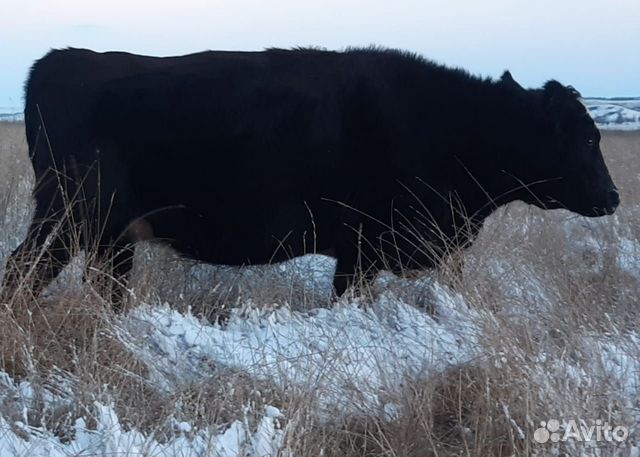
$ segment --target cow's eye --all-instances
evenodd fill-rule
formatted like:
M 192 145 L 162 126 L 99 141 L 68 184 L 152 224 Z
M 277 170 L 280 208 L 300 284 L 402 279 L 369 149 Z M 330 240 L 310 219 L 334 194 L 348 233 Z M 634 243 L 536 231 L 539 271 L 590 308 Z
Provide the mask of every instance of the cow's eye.
M 586 145 L 591 148 L 591 147 L 595 146 L 593 145 L 595 144 L 593 139 L 591 138 L 590 138 L 586 140 Z

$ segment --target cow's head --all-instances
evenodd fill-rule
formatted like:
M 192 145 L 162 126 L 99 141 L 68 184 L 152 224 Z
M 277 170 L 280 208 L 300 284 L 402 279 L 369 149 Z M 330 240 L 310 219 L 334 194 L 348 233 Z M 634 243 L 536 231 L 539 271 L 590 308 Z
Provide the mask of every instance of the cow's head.
M 521 170 L 532 185 L 526 201 L 544 209 L 565 208 L 584 216 L 593 217 L 613 214 L 620 202 L 619 193 L 610 176 L 600 148 L 600 134 L 592 119 L 580 99 L 580 94 L 570 86 L 565 86 L 552 79 L 541 89 L 527 92 L 536 99 L 536 110 L 539 114 L 531 144 L 534 150 L 529 150 L 527 164 L 530 170 Z M 503 84 L 517 84 L 508 73 L 504 73 Z

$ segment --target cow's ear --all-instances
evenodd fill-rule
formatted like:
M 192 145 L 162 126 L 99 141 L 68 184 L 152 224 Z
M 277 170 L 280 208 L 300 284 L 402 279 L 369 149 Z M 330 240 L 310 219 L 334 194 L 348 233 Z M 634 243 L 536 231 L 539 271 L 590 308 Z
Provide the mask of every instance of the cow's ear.
M 562 84 L 555 80 L 551 80 L 546 82 L 543 88 L 542 96 L 542 100 L 544 108 L 553 113 L 556 114 L 560 113 L 562 109 L 566 104 L 567 98 L 567 89 Z
M 503 74 L 500 81 L 503 85 L 503 86 L 507 88 L 511 91 L 515 93 L 526 92 L 526 90 L 512 77 L 511 73 L 507 70 Z
M 542 105 L 557 134 L 562 134 L 562 117 L 565 110 L 567 99 L 567 89 L 562 84 L 555 80 L 550 80 L 543 85 L 542 96 Z
M 544 84 L 543 90 L 544 98 L 550 105 L 557 105 L 560 103 L 568 103 L 583 96 L 575 89 L 571 86 L 565 86 L 557 81 L 555 80 L 550 80 Z

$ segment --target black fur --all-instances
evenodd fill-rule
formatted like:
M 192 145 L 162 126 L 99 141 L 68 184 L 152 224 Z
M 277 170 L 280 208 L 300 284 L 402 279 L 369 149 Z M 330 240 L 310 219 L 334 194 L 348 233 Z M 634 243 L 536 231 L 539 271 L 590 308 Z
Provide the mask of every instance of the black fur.
M 209 262 L 235 265 L 279 261 L 308 252 L 332 251 L 338 259 L 337 291 L 341 292 L 358 265 L 368 273 L 384 267 L 395 269 L 433 266 L 451 245 L 467 246 L 489 213 L 499 206 L 518 199 L 544 208 L 565 208 L 588 217 L 612 213 L 620 201 L 599 149 L 600 134 L 573 89 L 551 80 L 542 89 L 524 90 L 507 71 L 499 82 L 475 77 L 462 70 L 446 68 L 413 54 L 388 49 L 374 48 L 333 52 L 315 49 L 270 49 L 264 52 L 208 52 L 172 58 L 155 58 L 112 52 L 103 54 L 81 49 L 54 50 L 34 64 L 27 86 L 25 118 L 28 142 L 39 184 L 35 194 L 38 206 L 32 239 L 41 245 L 52 224 L 41 224 L 44 219 L 56 221 L 64 205 L 52 167 L 65 171 L 61 182 L 69 195 L 79 195 L 89 209 L 75 218 L 102 229 L 101 245 L 125 246 L 124 232 L 132 221 L 143 217 L 157 239 L 164 240 L 185 256 Z M 61 245 L 54 255 L 64 264 L 66 254 Z

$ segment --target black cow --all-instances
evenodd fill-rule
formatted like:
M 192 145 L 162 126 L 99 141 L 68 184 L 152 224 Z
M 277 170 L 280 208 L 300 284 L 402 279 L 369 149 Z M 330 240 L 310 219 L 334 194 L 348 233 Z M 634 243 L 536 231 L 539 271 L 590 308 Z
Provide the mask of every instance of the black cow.
M 35 193 L 37 212 L 30 240 L 40 246 L 65 210 L 66 198 L 81 202 L 82 211 L 71 211 L 73 222 L 98 228 L 100 245 L 115 247 L 123 258 L 121 273 L 128 269 L 130 233 L 138 232 L 166 242 L 187 257 L 220 264 L 261 264 L 311 252 L 331 252 L 337 259 L 336 289 L 340 294 L 358 267 L 370 274 L 382 268 L 398 269 L 434 266 L 451 246 L 467 246 L 490 212 L 517 199 L 544 208 L 565 208 L 588 217 L 613 214 L 620 200 L 599 148 L 600 135 L 574 89 L 552 80 L 539 89 L 523 89 L 506 71 L 499 81 L 475 77 L 462 70 L 446 68 L 415 55 L 395 50 L 372 48 L 335 52 L 312 49 L 272 49 L 262 52 L 207 52 L 179 57 L 157 58 L 117 52 L 101 53 L 78 49 L 54 50 L 34 64 L 26 88 L 26 133 L 38 183 Z M 50 275 L 68 260 L 64 230 L 53 238 L 51 250 L 57 262 Z

